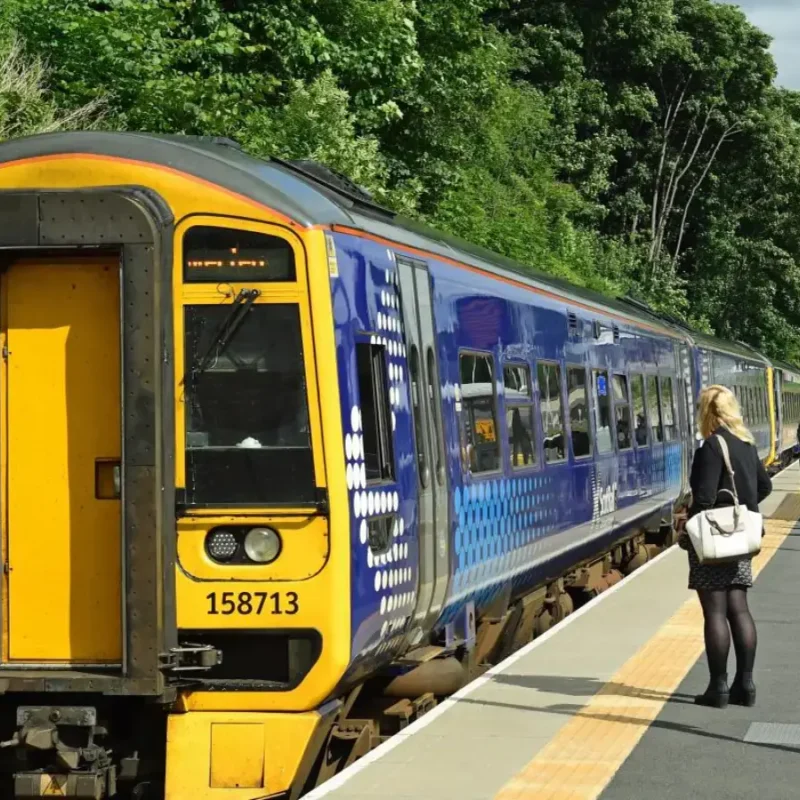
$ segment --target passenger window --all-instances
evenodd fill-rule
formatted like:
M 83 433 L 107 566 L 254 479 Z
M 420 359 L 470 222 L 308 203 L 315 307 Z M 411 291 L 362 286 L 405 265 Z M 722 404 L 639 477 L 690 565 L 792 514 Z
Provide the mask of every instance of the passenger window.
M 565 446 L 561 386 L 560 365 L 540 362 L 537 369 L 539 388 L 541 418 L 544 435 L 544 443 L 545 462 L 550 463 L 565 459 Z
M 536 465 L 536 447 L 535 443 L 533 397 L 530 368 L 525 364 L 506 364 L 504 368 L 504 388 L 506 408 L 506 420 L 510 466 L 514 469 Z
M 386 363 L 385 348 L 381 345 L 374 345 L 367 343 L 356 343 L 356 352 L 359 395 L 361 406 L 365 466 L 367 483 L 393 479 L 394 469 L 391 430 L 391 414 L 386 383 Z
M 649 375 L 646 379 L 647 389 L 647 409 L 652 438 L 652 443 L 660 443 L 664 441 L 660 401 L 660 395 L 658 385 L 658 380 L 656 376 Z
M 674 401 L 672 387 L 672 379 L 668 377 L 662 379 L 662 394 L 661 398 L 662 404 L 662 417 L 665 441 L 672 441 L 677 439 L 677 427 L 675 423 Z
M 628 394 L 627 377 L 619 374 L 613 374 L 613 384 L 615 411 L 617 443 L 619 450 L 626 450 L 632 448 L 631 423 L 631 413 Z
M 631 386 L 633 402 L 633 410 L 635 430 L 635 441 L 638 446 L 646 446 L 648 441 L 647 430 L 647 424 L 645 408 L 645 400 L 644 377 L 641 375 L 633 375 L 631 378 Z
M 597 449 L 599 453 L 607 453 L 613 451 L 613 442 L 611 432 L 611 405 L 608 381 L 608 372 L 601 370 L 593 370 L 593 377 L 595 401 Z
M 500 468 L 500 450 L 497 431 L 493 361 L 491 356 L 479 354 L 463 353 L 460 357 L 460 372 L 463 405 L 462 418 L 462 428 L 470 471 L 474 473 L 492 472 Z
M 592 447 L 590 431 L 588 390 L 585 367 L 567 367 L 568 386 L 568 397 L 571 433 L 573 451 L 575 458 L 585 457 L 591 455 Z

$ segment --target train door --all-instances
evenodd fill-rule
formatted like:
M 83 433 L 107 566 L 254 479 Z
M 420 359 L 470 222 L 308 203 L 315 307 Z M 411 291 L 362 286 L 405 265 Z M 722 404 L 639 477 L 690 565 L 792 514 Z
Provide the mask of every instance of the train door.
M 4 502 L 6 597 L 5 661 L 17 664 L 111 665 L 121 663 L 121 512 L 120 489 L 121 423 L 120 293 L 118 260 L 107 259 L 18 260 L 4 273 L 2 286 L 5 342 L 2 401 L 5 405 Z
M 413 614 L 412 643 L 420 630 L 427 630 L 439 615 L 445 600 L 450 572 L 449 529 L 449 495 L 442 422 L 442 406 L 440 392 L 440 379 L 434 322 L 430 276 L 425 262 L 398 257 L 397 262 L 410 379 L 411 399 L 418 467 L 419 583 L 416 606 Z
M 695 447 L 695 436 L 696 426 L 694 410 L 694 400 L 695 394 L 692 377 L 693 373 L 690 348 L 685 344 L 679 344 L 679 376 L 678 380 L 679 410 L 681 424 L 680 429 L 685 432 L 682 436 L 684 447 L 684 457 L 682 467 L 682 487 L 684 492 L 689 491 L 689 479 Z

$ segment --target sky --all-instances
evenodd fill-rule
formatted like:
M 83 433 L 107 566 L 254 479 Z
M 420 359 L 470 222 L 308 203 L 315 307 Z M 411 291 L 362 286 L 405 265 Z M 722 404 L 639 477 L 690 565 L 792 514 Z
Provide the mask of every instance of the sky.
M 797 56 L 800 51 L 800 0 L 738 0 L 733 2 L 742 8 L 754 24 L 773 37 L 772 52 L 778 67 L 778 83 L 788 88 L 800 89 L 800 60 Z

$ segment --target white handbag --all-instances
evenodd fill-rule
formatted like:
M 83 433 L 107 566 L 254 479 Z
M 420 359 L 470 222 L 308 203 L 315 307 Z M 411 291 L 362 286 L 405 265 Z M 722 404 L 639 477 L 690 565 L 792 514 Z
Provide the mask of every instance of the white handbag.
M 750 511 L 746 506 L 739 503 L 734 477 L 727 444 L 723 438 L 717 435 L 726 467 L 734 490 L 722 489 L 717 493 L 725 492 L 733 497 L 735 505 L 704 510 L 691 518 L 686 524 L 686 531 L 701 564 L 718 564 L 754 556 L 760 551 L 762 542 L 763 519 L 760 513 Z

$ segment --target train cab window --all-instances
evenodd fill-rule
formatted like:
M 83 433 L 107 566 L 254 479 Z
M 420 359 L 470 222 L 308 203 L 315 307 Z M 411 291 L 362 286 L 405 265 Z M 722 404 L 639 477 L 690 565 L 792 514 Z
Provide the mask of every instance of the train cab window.
M 651 441 L 654 443 L 660 443 L 664 441 L 664 435 L 661 411 L 660 396 L 657 377 L 649 374 L 646 378 L 647 398 L 647 410 L 650 428 L 652 436 Z
M 626 450 L 632 448 L 631 413 L 628 392 L 627 377 L 620 374 L 614 374 L 612 380 L 614 399 L 617 445 L 619 450 Z
M 544 437 L 543 442 L 546 463 L 557 462 L 566 458 L 566 448 L 564 428 L 561 386 L 561 373 L 559 364 L 540 362 L 537 366 L 537 374 L 539 386 L 540 410 Z
M 460 372 L 462 399 L 462 434 L 470 471 L 474 473 L 490 472 L 500 469 L 500 446 L 497 431 L 497 422 L 493 359 L 488 355 L 468 353 L 462 353 L 460 357 Z
M 505 364 L 504 369 L 504 391 L 506 411 L 506 424 L 509 448 L 509 459 L 512 470 L 536 465 L 536 447 L 534 425 L 533 393 L 530 367 L 526 364 Z
M 591 455 L 592 449 L 589 416 L 589 402 L 587 381 L 585 368 L 567 366 L 568 397 L 571 433 L 574 458 L 585 457 Z
M 385 348 L 381 345 L 375 345 L 368 343 L 356 343 L 356 359 L 359 397 L 361 408 L 364 456 L 367 483 L 371 483 L 392 480 L 394 476 L 394 466 L 391 431 L 391 414 L 386 380 L 387 368 Z
M 598 453 L 607 453 L 613 451 L 613 441 L 611 432 L 612 424 L 610 391 L 608 383 L 608 373 L 603 370 L 593 370 L 593 380 L 595 407 L 595 422 Z
M 633 403 L 633 411 L 635 430 L 635 441 L 637 446 L 647 446 L 648 438 L 647 432 L 648 428 L 645 410 L 645 399 L 644 376 L 640 374 L 631 376 L 631 388 Z
M 241 306 L 214 303 L 185 306 L 186 503 L 190 505 L 261 505 L 316 502 L 316 488 L 311 443 L 299 305 L 289 303 L 251 304 L 238 319 L 235 329 L 230 325 L 232 311 L 241 314 Z M 227 339 L 220 340 L 220 332 L 227 332 Z
M 675 411 L 672 380 L 669 376 L 661 379 L 661 397 L 662 417 L 664 432 L 664 441 L 673 441 L 677 439 L 677 427 L 675 419 Z

